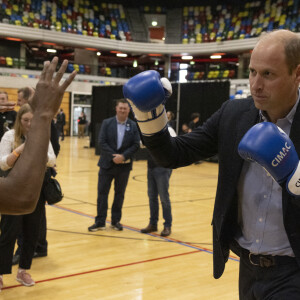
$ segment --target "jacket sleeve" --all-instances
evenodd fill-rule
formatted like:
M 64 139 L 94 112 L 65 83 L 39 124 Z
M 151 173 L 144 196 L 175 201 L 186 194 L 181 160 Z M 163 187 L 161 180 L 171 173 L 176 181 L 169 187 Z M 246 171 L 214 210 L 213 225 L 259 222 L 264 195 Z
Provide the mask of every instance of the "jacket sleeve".
M 158 165 L 167 168 L 176 168 L 188 165 L 193 163 L 213 156 L 218 153 L 218 141 L 219 123 L 222 113 L 222 107 L 208 119 L 202 126 L 195 129 L 190 133 L 181 136 L 171 137 L 168 129 L 166 128 L 162 131 L 152 136 L 143 136 L 143 138 L 145 145 L 148 149 Z
M 136 124 L 132 122 L 133 134 L 133 141 L 130 147 L 127 148 L 123 153 L 123 155 L 125 159 L 126 160 L 132 157 L 137 150 L 139 149 L 140 145 L 140 138 L 138 129 Z
M 51 126 L 51 132 L 50 139 L 56 158 L 58 155 L 60 150 L 59 137 L 57 129 L 52 119 Z
M 104 120 L 102 123 L 101 130 L 100 130 L 98 142 L 101 149 L 101 152 L 111 156 L 112 159 L 112 154 L 116 153 L 115 152 L 111 147 L 108 142 L 109 138 L 109 136 L 107 136 L 111 133 L 109 131 L 108 120 Z

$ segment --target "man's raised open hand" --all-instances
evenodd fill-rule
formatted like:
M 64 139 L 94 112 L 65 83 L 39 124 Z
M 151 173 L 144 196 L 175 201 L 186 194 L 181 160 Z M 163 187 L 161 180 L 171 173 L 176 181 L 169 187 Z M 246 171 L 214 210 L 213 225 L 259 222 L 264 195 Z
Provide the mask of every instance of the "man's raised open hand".
M 52 119 L 57 112 L 61 104 L 64 93 L 67 88 L 71 83 L 75 77 L 78 72 L 74 71 L 64 80 L 62 84 L 59 84 L 66 70 L 68 64 L 68 60 L 64 60 L 57 73 L 55 75 L 55 71 L 58 63 L 58 58 L 54 57 L 50 63 L 50 61 L 46 61 L 39 80 L 36 86 L 36 90 L 33 94 L 33 97 L 29 99 L 29 103 L 35 112 L 39 114 L 48 118 Z

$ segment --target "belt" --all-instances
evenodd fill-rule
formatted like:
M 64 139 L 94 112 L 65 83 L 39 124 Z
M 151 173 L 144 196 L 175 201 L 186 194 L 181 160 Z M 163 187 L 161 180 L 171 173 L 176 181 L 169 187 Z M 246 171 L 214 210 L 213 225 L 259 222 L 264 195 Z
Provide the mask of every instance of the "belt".
M 274 266 L 290 264 L 296 264 L 297 262 L 295 257 L 287 256 L 276 256 L 268 255 L 254 254 L 249 251 L 249 250 L 242 248 L 241 249 L 244 255 L 249 261 L 252 265 L 257 266 L 264 268 L 268 268 Z

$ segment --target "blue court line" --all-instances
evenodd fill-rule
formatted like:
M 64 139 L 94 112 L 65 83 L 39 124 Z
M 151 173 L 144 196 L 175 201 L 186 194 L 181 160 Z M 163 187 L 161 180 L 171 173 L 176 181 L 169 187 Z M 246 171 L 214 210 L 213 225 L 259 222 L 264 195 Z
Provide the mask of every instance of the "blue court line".
M 196 246 L 190 245 L 186 243 L 170 239 L 171 238 L 163 237 L 149 233 L 147 235 L 157 238 L 159 238 L 165 241 L 171 242 L 174 243 L 190 248 L 211 254 L 213 254 L 213 251 L 211 250 L 200 248 Z M 81 212 L 78 212 L 61 206 L 55 205 L 48 205 L 58 209 L 73 213 L 78 215 L 94 219 L 94 217 Z M 140 231 L 139 230 L 122 224 L 125 229 L 140 233 Z M 229 260 L 235 261 L 239 262 L 239 258 L 229 257 Z M 106 223 L 111 224 L 111 222 L 110 221 L 106 221 Z

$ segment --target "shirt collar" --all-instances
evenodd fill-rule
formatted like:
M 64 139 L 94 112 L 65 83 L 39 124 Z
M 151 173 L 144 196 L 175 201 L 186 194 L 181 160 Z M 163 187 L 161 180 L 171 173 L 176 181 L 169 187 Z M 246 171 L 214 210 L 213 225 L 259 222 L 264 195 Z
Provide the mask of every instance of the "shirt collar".
M 298 98 L 295 104 L 286 117 L 282 118 L 281 120 L 287 119 L 286 120 L 291 124 L 292 124 L 297 107 L 299 103 L 300 94 L 300 90 L 298 90 Z M 260 120 L 263 121 L 269 121 L 265 112 L 261 110 L 259 110 Z
M 127 121 L 127 117 L 126 120 L 123 122 L 119 121 L 117 117 L 116 118 L 117 124 L 124 125 L 125 125 Z

